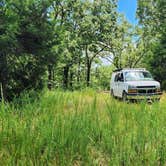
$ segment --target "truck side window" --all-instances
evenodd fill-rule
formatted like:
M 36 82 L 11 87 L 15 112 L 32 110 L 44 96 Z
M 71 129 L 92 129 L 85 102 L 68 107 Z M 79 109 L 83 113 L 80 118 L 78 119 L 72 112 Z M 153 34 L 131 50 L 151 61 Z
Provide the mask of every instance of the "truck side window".
M 115 82 L 117 82 L 119 77 L 119 73 L 115 75 L 114 83 Z
M 122 72 L 120 75 L 120 81 L 123 82 L 124 82 L 124 77 Z
M 119 73 L 118 72 L 116 81 L 119 82 L 124 82 L 123 73 Z

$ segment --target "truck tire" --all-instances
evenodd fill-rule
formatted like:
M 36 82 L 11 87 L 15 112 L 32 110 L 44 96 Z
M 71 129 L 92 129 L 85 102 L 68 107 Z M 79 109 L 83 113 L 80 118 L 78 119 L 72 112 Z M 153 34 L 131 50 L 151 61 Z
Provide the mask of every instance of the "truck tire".
M 125 102 L 127 101 L 127 93 L 124 91 L 122 95 L 122 99 L 124 103 Z
M 111 97 L 115 98 L 114 93 L 112 88 L 111 91 Z

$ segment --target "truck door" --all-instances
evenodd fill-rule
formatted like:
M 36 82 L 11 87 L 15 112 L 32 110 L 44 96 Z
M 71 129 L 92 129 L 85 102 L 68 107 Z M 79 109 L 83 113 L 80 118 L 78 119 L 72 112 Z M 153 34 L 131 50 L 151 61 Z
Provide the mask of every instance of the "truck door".
M 124 88 L 124 80 L 123 73 L 122 72 L 118 74 L 117 85 L 117 95 L 118 97 L 122 97 L 123 92 Z
M 114 82 L 114 86 L 113 91 L 115 96 L 119 96 L 118 93 L 118 92 L 119 88 L 118 90 L 119 85 L 118 85 L 119 83 L 118 78 L 119 80 L 119 74 L 118 72 L 115 76 Z

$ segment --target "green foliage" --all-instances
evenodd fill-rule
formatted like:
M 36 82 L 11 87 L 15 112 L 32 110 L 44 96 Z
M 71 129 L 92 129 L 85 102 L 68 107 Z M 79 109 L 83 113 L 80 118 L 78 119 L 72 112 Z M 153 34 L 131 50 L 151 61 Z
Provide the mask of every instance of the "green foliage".
M 3 93 L 5 98 L 11 100 L 13 96 L 18 95 L 23 91 L 27 89 L 36 89 L 41 88 L 43 83 L 42 78 L 45 72 L 47 63 L 50 61 L 50 57 L 48 56 L 51 51 L 52 44 L 54 37 L 53 24 L 49 20 L 48 16 L 49 12 L 48 9 L 50 5 L 50 1 L 25 1 L 15 1 L 12 0 L 8 1 L 2 1 L 2 11 L 0 17 L 0 50 L 1 48 L 0 57 L 0 81 L 2 84 Z
M 145 44 L 146 42 L 146 49 L 151 51 L 151 53 L 146 55 L 144 59 L 148 68 L 151 70 L 155 77 L 157 79 L 161 81 L 163 90 L 164 89 L 166 89 L 166 85 L 165 80 L 166 80 L 165 73 L 166 60 L 165 56 L 166 48 L 166 43 L 165 39 L 166 31 L 166 9 L 165 11 L 166 1 L 164 0 L 157 0 L 159 1 L 151 0 L 148 1 L 138 0 L 138 11 L 137 11 L 140 22 L 142 26 L 144 33 L 142 37 L 144 41 Z
M 165 89 L 166 89 L 166 72 L 165 68 L 166 64 L 166 43 L 165 36 L 154 48 L 154 49 L 153 53 L 149 59 L 147 59 L 148 66 L 150 70 L 151 70 L 155 77 L 155 79 L 159 80 L 162 84 L 162 88 Z
M 110 77 L 107 72 L 110 74 L 113 68 L 148 66 L 151 70 L 153 65 L 157 66 L 161 60 L 165 66 L 164 50 L 165 20 L 163 7 L 165 3 L 163 0 L 145 2 L 141 0 L 138 3 L 138 16 L 142 25 L 134 27 L 126 21 L 123 15 L 117 12 L 117 0 L 92 0 L 81 1 L 77 0 L 73 1 L 67 0 L 58 1 L 52 0 L 2 0 L 0 3 L 0 82 L 3 96 L 0 97 L 10 101 L 14 96 L 18 96 L 24 91 L 34 89 L 41 89 L 46 86 L 51 90 L 53 88 L 62 88 L 68 90 L 81 89 L 89 86 L 91 87 L 108 89 Z M 101 67 L 100 75 L 96 73 L 96 67 L 100 66 L 101 59 L 106 58 L 110 63 L 111 67 Z M 162 49 L 159 54 L 161 59 L 157 63 L 155 53 Z M 163 86 L 165 77 L 160 77 L 153 71 L 156 78 L 162 81 Z M 158 29 L 156 21 L 160 24 Z
M 101 90 L 104 90 L 109 91 L 110 89 L 110 80 L 112 73 L 114 69 L 114 67 L 112 66 L 106 66 L 100 65 L 98 66 L 94 69 L 92 71 L 92 82 L 93 86 L 95 89 L 103 91 Z

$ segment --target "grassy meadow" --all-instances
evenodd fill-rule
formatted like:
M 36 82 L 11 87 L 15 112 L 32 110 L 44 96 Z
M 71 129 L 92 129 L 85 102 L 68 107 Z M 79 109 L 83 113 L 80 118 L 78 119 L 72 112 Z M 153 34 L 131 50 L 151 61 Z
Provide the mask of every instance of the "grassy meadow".
M 163 95 L 160 102 L 151 104 L 141 103 L 136 104 L 132 103 L 128 104 L 111 98 L 109 94 L 101 93 L 97 93 L 91 90 L 87 90 L 79 92 L 70 92 L 52 91 L 53 92 L 44 91 L 36 100 L 25 94 L 19 101 L 8 104 L 1 103 L 0 108 L 0 165 L 72 165 L 76 166 L 83 165 L 133 165 L 143 165 L 166 166 L 166 95 Z

